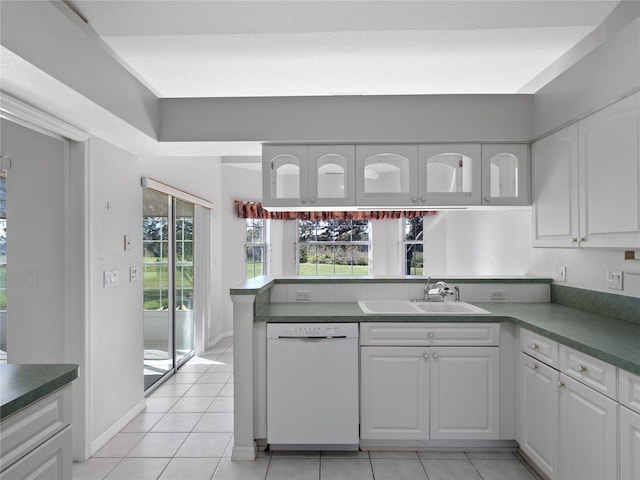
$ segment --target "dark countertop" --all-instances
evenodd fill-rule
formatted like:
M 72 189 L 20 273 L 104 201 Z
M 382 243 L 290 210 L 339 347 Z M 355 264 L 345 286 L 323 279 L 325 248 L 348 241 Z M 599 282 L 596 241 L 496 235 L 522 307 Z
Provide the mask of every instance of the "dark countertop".
M 1 364 L 0 369 L 0 419 L 3 419 L 23 408 L 39 400 L 58 389 L 68 384 L 78 377 L 78 366 L 74 364 Z
M 356 303 L 270 303 L 256 314 L 255 321 L 278 322 L 387 322 L 391 321 L 404 322 L 510 322 L 540 334 L 638 375 L 640 375 L 640 324 L 629 322 L 615 318 L 588 312 L 553 303 L 472 303 L 491 312 L 491 315 L 442 316 L 432 315 L 376 315 L 364 314 Z

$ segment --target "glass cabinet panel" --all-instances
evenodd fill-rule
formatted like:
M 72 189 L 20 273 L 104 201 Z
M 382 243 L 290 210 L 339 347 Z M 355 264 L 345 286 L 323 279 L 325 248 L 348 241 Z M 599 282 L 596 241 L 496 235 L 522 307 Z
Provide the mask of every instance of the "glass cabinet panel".
M 400 155 L 383 153 L 372 156 L 364 160 L 364 189 L 365 193 L 408 193 L 410 188 L 409 177 L 409 159 Z
M 507 153 L 502 153 L 494 156 L 490 159 L 490 170 L 489 174 L 491 178 L 490 185 L 490 197 L 518 197 L 518 158 L 511 154 Z
M 486 144 L 482 146 L 483 192 L 483 204 L 490 205 L 529 205 L 529 181 L 530 177 L 529 148 L 528 144 Z
M 263 205 L 268 206 L 297 206 L 306 204 L 308 192 L 308 145 L 264 145 L 262 166 L 263 172 Z
M 356 197 L 359 205 L 383 206 L 417 205 L 417 158 L 418 148 L 417 144 L 391 144 L 387 145 L 356 145 Z
M 471 191 L 471 174 L 472 168 L 471 164 L 472 160 L 467 156 L 455 153 L 444 153 L 433 156 L 427 159 L 427 192 L 432 193 L 456 193 L 465 192 L 467 193 Z
M 301 196 L 300 189 L 300 159 L 290 155 L 281 155 L 271 160 L 271 180 L 272 186 L 271 190 L 275 198 L 298 198 Z
M 316 165 L 317 179 L 317 196 L 323 198 L 345 198 L 345 183 L 347 178 L 346 167 L 346 159 L 340 155 L 334 154 L 326 154 L 319 158 Z
M 420 203 L 424 205 L 474 205 L 480 203 L 481 195 L 481 149 L 480 144 L 424 144 L 419 146 L 419 161 L 418 172 L 419 180 Z

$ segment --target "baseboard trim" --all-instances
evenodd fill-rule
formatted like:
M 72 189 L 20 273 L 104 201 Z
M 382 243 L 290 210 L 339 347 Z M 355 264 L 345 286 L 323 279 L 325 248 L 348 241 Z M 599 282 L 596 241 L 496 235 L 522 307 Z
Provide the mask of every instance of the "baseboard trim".
M 92 456 L 114 437 L 118 433 L 134 418 L 146 408 L 146 399 L 143 399 L 139 402 L 108 429 L 91 443 L 91 456 Z

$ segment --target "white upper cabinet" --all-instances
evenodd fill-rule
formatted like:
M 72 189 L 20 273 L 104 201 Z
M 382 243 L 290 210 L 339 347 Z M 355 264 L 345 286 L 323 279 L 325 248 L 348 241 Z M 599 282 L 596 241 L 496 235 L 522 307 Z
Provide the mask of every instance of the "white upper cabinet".
M 635 94 L 582 120 L 578 125 L 579 135 L 580 183 L 580 203 L 581 207 L 580 227 L 585 246 L 640 248 L 640 94 Z
M 482 144 L 482 205 L 530 205 L 530 175 L 529 148 L 528 144 Z
M 310 145 L 309 150 L 309 175 L 308 179 L 309 191 L 309 205 L 314 206 L 347 206 L 355 204 L 355 145 Z
M 308 172 L 308 146 L 298 145 L 279 146 L 273 145 L 263 145 L 263 206 L 291 206 L 304 205 L 308 203 L 308 186 L 307 182 Z
M 354 160 L 356 148 L 352 145 L 263 145 L 263 206 L 268 207 L 305 207 L 346 206 L 353 205 L 355 201 Z
M 534 195 L 533 202 L 534 246 L 561 247 L 578 246 L 578 134 L 577 125 L 574 124 L 547 137 L 533 144 L 532 151 L 532 179 Z
M 479 205 L 481 201 L 481 144 L 424 144 L 419 146 L 418 158 L 419 194 L 419 201 L 421 205 Z
M 635 94 L 533 144 L 534 246 L 559 247 L 600 247 L 639 248 L 640 242 L 640 94 Z
M 418 148 L 417 144 L 409 144 L 395 145 L 356 145 L 356 203 L 360 206 L 418 206 L 417 162 Z

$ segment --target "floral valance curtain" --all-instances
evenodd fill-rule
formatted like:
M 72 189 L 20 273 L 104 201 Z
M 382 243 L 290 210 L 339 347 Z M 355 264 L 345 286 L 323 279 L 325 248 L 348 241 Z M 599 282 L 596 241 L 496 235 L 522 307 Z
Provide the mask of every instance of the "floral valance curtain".
M 256 202 L 235 200 L 234 203 L 238 218 L 251 219 L 302 220 L 368 220 L 410 218 L 425 216 L 435 215 L 436 211 L 400 210 L 353 211 L 290 211 L 286 212 L 282 211 L 269 211 L 264 209 L 261 202 Z

